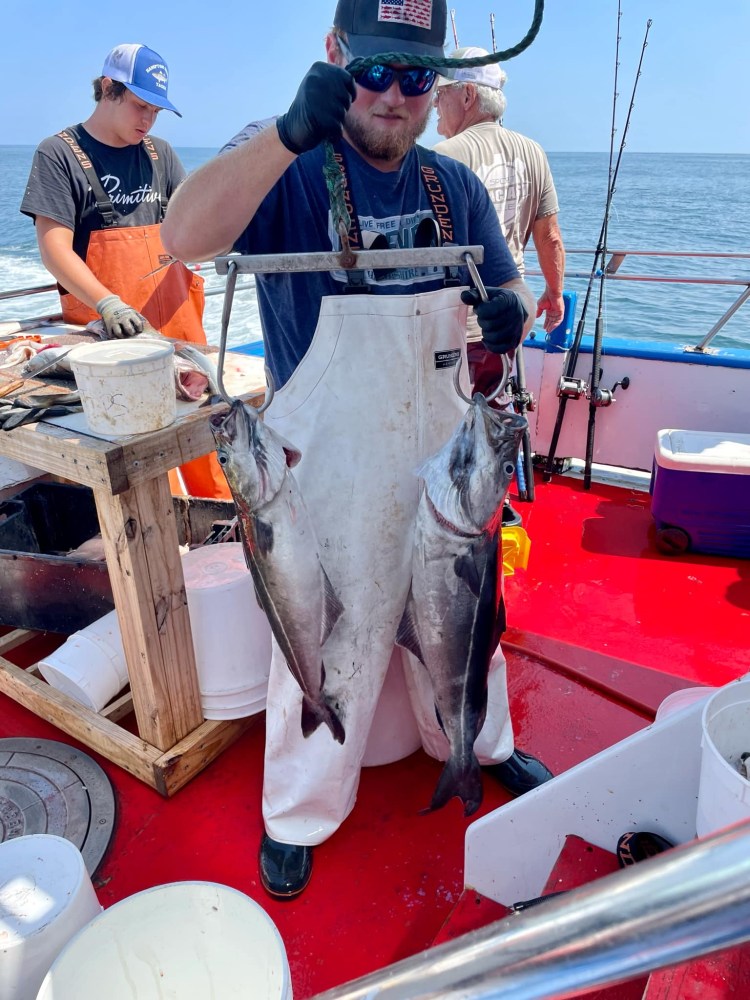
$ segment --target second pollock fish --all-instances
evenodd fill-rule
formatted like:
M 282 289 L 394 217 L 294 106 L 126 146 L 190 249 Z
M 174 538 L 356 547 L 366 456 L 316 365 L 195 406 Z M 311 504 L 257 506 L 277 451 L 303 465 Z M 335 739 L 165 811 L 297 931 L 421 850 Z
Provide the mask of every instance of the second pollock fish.
M 416 520 L 411 590 L 396 641 L 414 654 L 425 666 L 431 678 L 438 720 L 450 744 L 450 754 L 432 799 L 431 809 L 439 808 L 455 795 L 462 799 L 466 816 L 476 811 L 482 800 L 481 769 L 472 747 L 486 715 L 488 667 L 505 625 L 499 586 L 498 560 L 499 532 L 495 526 L 516 465 L 520 442 L 527 423 L 523 416 L 490 408 L 483 395 L 476 394 L 451 439 L 419 471 L 425 482 Z

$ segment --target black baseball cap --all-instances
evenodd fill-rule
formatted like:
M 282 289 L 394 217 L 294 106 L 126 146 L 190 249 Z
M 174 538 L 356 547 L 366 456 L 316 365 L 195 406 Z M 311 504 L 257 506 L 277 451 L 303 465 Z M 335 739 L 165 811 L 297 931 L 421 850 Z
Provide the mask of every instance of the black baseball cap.
M 348 46 L 355 57 L 365 57 L 384 52 L 393 51 L 437 57 L 443 57 L 447 23 L 447 0 L 339 0 L 334 18 L 334 26 L 347 34 Z

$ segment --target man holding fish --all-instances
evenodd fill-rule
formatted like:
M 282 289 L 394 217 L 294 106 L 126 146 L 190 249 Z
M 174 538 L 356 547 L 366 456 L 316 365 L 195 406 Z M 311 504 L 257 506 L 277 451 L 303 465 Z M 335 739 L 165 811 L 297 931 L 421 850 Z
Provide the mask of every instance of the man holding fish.
M 442 57 L 447 17 L 445 0 L 340 0 L 326 42 L 327 61 L 312 66 L 287 114 L 189 176 L 171 203 L 162 231 L 166 248 L 180 259 L 207 259 L 233 248 L 246 255 L 340 250 L 323 172 L 325 141 L 332 141 L 352 206 L 351 246 L 400 248 L 424 245 L 425 233 L 435 231 L 436 189 L 456 245 L 484 245 L 485 258 L 480 270 L 490 301 L 460 287 L 443 267 L 423 266 L 354 274 L 344 271 L 258 275 L 257 286 L 268 363 L 277 391 L 263 423 L 277 441 L 261 443 L 256 418 L 235 408 L 214 427 L 217 443 L 246 526 L 246 549 L 256 565 L 283 553 L 281 518 L 267 516 L 268 501 L 250 500 L 241 482 L 269 484 L 269 454 L 286 455 L 287 475 L 279 476 L 273 509 L 284 495 L 314 528 L 322 620 L 309 628 L 306 642 L 315 647 L 315 690 L 302 686 L 294 649 L 281 653 L 286 639 L 278 621 L 268 696 L 260 871 L 264 888 L 279 899 L 297 896 L 310 880 L 313 847 L 331 836 L 353 808 L 372 718 L 396 642 L 402 647 L 407 685 L 426 751 L 450 763 L 433 808 L 459 794 L 468 813 L 480 804 L 475 757 L 515 795 L 551 778 L 545 765 L 513 748 L 502 654 L 498 648 L 487 685 L 487 662 L 495 650 L 502 609 L 496 586 L 497 530 L 494 550 L 436 539 L 441 530 L 491 538 L 484 502 L 474 503 L 472 485 L 486 460 L 499 470 L 518 441 L 515 414 L 487 426 L 484 400 L 467 408 L 453 386 L 465 350 L 466 303 L 474 305 L 487 344 L 500 354 L 515 348 L 533 323 L 535 300 L 515 268 L 484 185 L 464 165 L 415 146 L 430 113 L 436 71 L 404 63 L 377 63 L 353 77 L 345 68 L 354 58 L 388 52 Z M 420 574 L 420 554 L 437 548 L 456 579 L 437 597 L 428 574 Z M 452 604 L 444 643 L 424 600 Z M 453 724 L 462 689 L 474 705 L 467 724 Z M 459 502 L 447 502 L 444 476 L 461 477 Z M 481 656 L 471 640 L 475 620 L 483 627 Z M 492 476 L 491 490 L 507 489 L 508 480 Z M 436 460 L 444 446 L 452 452 L 447 461 Z M 431 487 L 426 499 L 417 471 Z M 294 560 L 285 569 L 294 587 Z M 461 631 L 470 641 L 452 642 Z

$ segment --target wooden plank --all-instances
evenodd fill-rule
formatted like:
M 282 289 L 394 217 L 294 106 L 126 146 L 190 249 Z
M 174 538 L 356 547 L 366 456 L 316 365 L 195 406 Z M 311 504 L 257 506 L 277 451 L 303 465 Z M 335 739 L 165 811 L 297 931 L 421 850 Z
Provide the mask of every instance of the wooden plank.
M 17 460 L 91 488 L 106 487 L 116 493 L 129 488 L 120 445 L 47 423 L 40 422 L 23 426 L 0 434 L 0 455 Z
M 165 751 L 199 726 L 203 719 L 173 504 L 166 476 L 161 476 L 114 497 L 102 488 L 94 491 L 110 576 L 124 647 L 139 734 L 148 743 Z
M 155 787 L 154 763 L 162 757 L 161 751 L 70 698 L 0 656 L 0 691 L 26 708 L 151 786 Z
M 471 253 L 475 263 L 482 263 L 484 258 L 484 247 L 480 245 L 378 250 L 365 250 L 354 253 L 354 269 L 405 268 L 433 266 L 464 265 L 464 254 Z M 238 274 L 253 273 L 282 273 L 338 270 L 342 268 L 340 252 L 314 252 L 259 255 L 237 255 L 217 257 L 215 261 L 216 273 L 227 274 L 230 261 L 236 263 Z
M 163 796 L 171 796 L 181 788 L 232 744 L 245 732 L 258 722 L 264 713 L 259 713 L 242 719 L 223 721 L 206 721 L 201 726 L 159 758 L 154 764 L 156 776 L 155 787 Z
M 7 653 L 42 633 L 35 630 L 23 629 L 15 629 L 0 638 L 0 656 Z
M 227 406 L 222 402 L 212 407 L 202 407 L 182 417 L 175 423 L 164 429 L 129 439 L 122 447 L 125 472 L 129 486 L 135 486 L 148 481 L 155 476 L 215 450 L 215 442 L 209 424 L 211 414 Z M 264 401 L 265 385 L 240 396 L 247 402 L 257 407 Z
M 112 722 L 117 722 L 133 712 L 133 701 L 131 693 L 128 689 L 127 691 L 108 704 L 105 708 L 100 711 L 99 715 L 106 718 Z

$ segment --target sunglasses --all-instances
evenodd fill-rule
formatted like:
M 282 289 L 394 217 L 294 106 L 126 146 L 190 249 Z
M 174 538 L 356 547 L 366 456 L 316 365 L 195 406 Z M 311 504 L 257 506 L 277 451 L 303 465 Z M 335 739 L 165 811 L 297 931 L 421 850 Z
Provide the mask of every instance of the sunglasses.
M 377 64 L 357 73 L 353 74 L 356 82 L 365 89 L 378 93 L 387 91 L 393 84 L 397 79 L 402 96 L 409 97 L 421 96 L 429 92 L 435 81 L 437 73 L 434 69 L 419 67 L 397 69 L 389 65 Z

